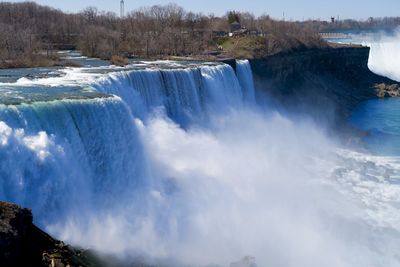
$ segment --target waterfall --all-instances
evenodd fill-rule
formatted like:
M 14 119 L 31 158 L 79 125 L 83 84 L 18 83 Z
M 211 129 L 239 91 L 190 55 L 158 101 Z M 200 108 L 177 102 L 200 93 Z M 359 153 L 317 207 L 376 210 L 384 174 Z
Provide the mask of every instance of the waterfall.
M 384 32 L 375 33 L 374 38 L 369 38 L 361 34 L 352 36 L 352 42 L 355 43 L 370 47 L 370 50 L 368 66 L 371 71 L 375 73 L 389 78 L 400 82 L 400 51 L 399 47 L 400 37 L 400 29 L 398 29 L 392 34 L 388 34 Z
M 135 117 L 144 119 L 156 108 L 162 108 L 169 117 L 176 122 L 182 125 L 186 125 L 192 122 L 199 122 L 211 113 L 220 112 L 227 109 L 243 106 L 244 103 L 254 103 L 255 99 L 254 86 L 252 80 L 252 75 L 249 61 L 238 61 L 238 69 L 236 74 L 229 65 L 204 66 L 178 69 L 162 69 L 136 70 L 115 73 L 101 79 L 93 85 L 98 91 L 119 96 L 127 103 Z
M 160 112 L 179 125 L 185 127 L 205 122 L 210 116 L 243 106 L 251 94 L 251 71 L 247 62 L 240 60 L 238 77 L 228 64 L 205 64 L 183 68 L 154 68 L 117 71 L 101 75 L 72 71 L 64 77 L 31 81 L 23 78 L 14 84 L 2 84 L 1 91 L 4 96 L 0 105 L 0 199 L 13 202 L 32 209 L 37 223 L 54 233 L 64 235 L 66 227 L 62 222 L 68 222 L 75 227 L 75 231 L 90 231 L 91 225 L 90 220 L 97 220 L 100 216 L 111 213 L 117 217 L 122 214 L 125 219 L 129 218 L 129 226 L 120 228 L 135 229 L 154 206 L 154 194 L 160 186 L 160 179 L 154 179 L 147 157 L 151 157 L 143 148 L 143 138 L 139 134 L 138 128 L 143 130 L 144 124 L 150 123 L 153 114 Z M 165 220 L 159 209 L 154 216 L 161 222 L 156 231 L 161 234 Z M 68 240 L 76 241 L 77 235 L 63 236 Z
M 276 111 L 257 108 L 250 64 L 246 61 L 237 61 L 235 72 L 229 65 L 210 63 L 166 66 L 158 62 L 140 64 L 125 68 L 65 69 L 65 76 L 37 80 L 21 79 L 15 84 L 0 84 L 0 198 L 32 209 L 36 223 L 54 236 L 71 244 L 90 248 L 122 257 L 128 261 L 130 257 L 147 259 L 151 265 L 171 266 L 228 266 L 246 256 L 254 256 L 259 266 L 328 266 L 381 266 L 390 267 L 399 266 L 398 254 L 400 225 L 398 203 L 400 188 L 398 182 L 400 164 L 398 159 L 374 157 L 342 149 L 317 126 L 299 115 L 293 120 Z
M 44 102 L 39 102 L 9 106 L 0 105 L 0 176 L 2 182 L 0 188 L 0 199 L 11 201 L 32 208 L 38 220 L 50 220 L 68 213 L 72 209 L 81 208 L 86 205 L 112 205 L 117 194 L 124 194 L 122 188 L 140 188 L 145 182 L 141 173 L 141 145 L 138 141 L 137 132 L 129 111 L 124 103 L 116 97 L 87 100 L 68 100 Z
M 243 89 L 243 95 L 244 99 L 250 103 L 254 104 L 256 100 L 255 96 L 254 83 L 252 76 L 252 72 L 251 67 L 248 61 L 249 60 L 237 60 L 236 63 L 237 63 L 236 68 L 236 73 L 241 86 Z
M 146 169 L 142 149 L 134 119 L 146 120 L 153 111 L 162 109 L 169 118 L 184 126 L 196 122 L 200 122 L 207 113 L 242 104 L 244 91 L 251 90 L 242 88 L 231 67 L 227 65 L 216 65 L 191 68 L 169 69 L 150 69 L 113 72 L 88 83 L 90 86 L 100 92 L 116 95 L 113 97 L 97 97 L 96 93 L 91 93 L 95 98 L 83 99 L 69 99 L 64 97 L 65 93 L 78 98 L 86 96 L 87 92 L 76 90 L 77 86 L 48 88 L 46 83 L 33 86 L 25 85 L 30 81 L 22 80 L 23 87 L 14 86 L 7 93 L 17 94 L 13 99 L 29 95 L 31 104 L 3 99 L 7 103 L 0 105 L 0 175 L 2 182 L 0 186 L 0 199 L 11 201 L 32 208 L 40 224 L 44 220 L 51 221 L 65 213 L 76 212 L 77 207 L 70 203 L 81 203 L 89 209 L 93 206 L 112 206 L 123 198 L 123 194 L 137 192 L 146 193 L 146 183 L 151 182 L 145 177 Z M 246 87 L 252 74 L 244 71 L 240 75 L 241 79 L 247 79 Z M 247 71 L 246 62 L 240 62 Z M 9 105 L 13 101 L 18 104 Z
M 369 60 L 368 65 L 371 70 L 376 73 L 398 81 L 400 81 L 400 51 L 399 47 L 400 37 L 400 33 L 395 37 L 389 37 L 385 38 L 383 42 L 367 43 L 363 43 L 371 48 Z

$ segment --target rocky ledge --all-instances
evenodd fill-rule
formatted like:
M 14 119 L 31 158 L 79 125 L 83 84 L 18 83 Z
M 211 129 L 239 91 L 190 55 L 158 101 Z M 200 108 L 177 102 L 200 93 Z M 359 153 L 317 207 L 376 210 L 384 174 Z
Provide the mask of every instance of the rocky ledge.
M 24 266 L 35 267 L 169 267 L 165 263 L 159 264 L 147 264 L 142 258 L 130 259 L 121 259 L 111 255 L 101 255 L 93 251 L 77 249 L 67 245 L 62 242 L 55 239 L 41 230 L 33 224 L 31 211 L 10 203 L 0 202 L 0 267 L 20 267 Z M 254 257 L 247 256 L 241 260 L 230 265 L 230 267 L 257 267 Z
M 32 214 L 30 210 L 22 208 L 14 204 L 0 202 L 0 266 L 5 267 L 18 267 L 22 266 L 39 267 L 59 267 L 98 266 L 91 263 L 93 259 L 83 251 L 78 250 L 64 244 L 63 242 L 56 240 L 35 226 L 32 221 Z
M 398 83 L 390 79 L 372 73 L 368 67 L 370 47 L 358 47 L 345 47 L 314 49 L 277 54 L 272 56 L 250 60 L 253 71 L 256 88 L 258 92 L 264 92 L 268 97 L 269 101 L 277 103 L 296 113 L 300 112 L 309 114 L 318 120 L 338 125 L 346 121 L 354 107 L 361 102 L 372 98 L 398 96 L 400 92 L 400 87 Z
M 400 85 L 398 84 L 389 84 L 381 83 L 375 85 L 376 92 L 378 97 L 382 98 L 389 97 L 399 97 L 400 95 Z

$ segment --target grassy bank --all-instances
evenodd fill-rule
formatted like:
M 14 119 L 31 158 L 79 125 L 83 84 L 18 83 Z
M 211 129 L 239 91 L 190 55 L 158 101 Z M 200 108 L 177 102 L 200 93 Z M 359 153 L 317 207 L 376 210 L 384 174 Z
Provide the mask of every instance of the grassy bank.
M 309 35 L 298 36 L 294 35 L 270 34 L 262 37 L 256 36 L 244 36 L 220 38 L 217 42 L 221 51 L 221 53 L 227 57 L 238 58 L 246 58 L 248 59 L 269 56 L 286 51 L 299 51 L 307 49 L 320 48 L 326 48 L 330 46 L 329 44 L 317 36 Z
M 80 64 L 67 60 L 63 60 L 58 57 L 59 56 L 32 55 L 22 56 L 15 59 L 11 59 L 5 60 L 0 61 L 0 69 L 15 68 L 25 68 L 46 67 L 66 67 L 64 66 L 78 67 Z

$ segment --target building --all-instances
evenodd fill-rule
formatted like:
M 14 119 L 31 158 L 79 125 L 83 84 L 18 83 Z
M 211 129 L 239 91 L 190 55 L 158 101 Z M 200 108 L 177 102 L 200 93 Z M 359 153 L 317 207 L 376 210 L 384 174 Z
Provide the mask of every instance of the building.
M 236 21 L 230 24 L 230 33 L 234 33 L 241 30 L 242 28 L 240 23 Z
M 229 34 L 225 31 L 213 31 L 212 34 L 213 38 L 218 38 L 227 37 L 228 35 Z

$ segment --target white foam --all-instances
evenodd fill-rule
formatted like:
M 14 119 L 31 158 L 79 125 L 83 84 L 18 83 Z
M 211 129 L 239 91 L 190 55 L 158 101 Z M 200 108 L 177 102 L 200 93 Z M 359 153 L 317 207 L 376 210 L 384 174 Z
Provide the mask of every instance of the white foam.
M 364 41 L 361 43 L 368 46 L 371 48 L 368 65 L 371 70 L 376 73 L 398 81 L 400 81 L 400 30 L 397 30 L 394 35 L 386 36 L 388 35 L 383 34 L 375 40 Z
M 144 63 L 147 69 L 119 72 L 110 66 L 102 69 L 106 74 L 88 69 L 65 69 L 63 77 L 19 81 L 13 86 L 32 85 L 90 84 L 91 88 L 120 96 L 107 99 L 67 100 L 0 106 L 0 174 L 3 182 L 0 186 L 0 198 L 32 207 L 38 222 L 54 235 L 74 244 L 90 247 L 122 256 L 144 256 L 151 259 L 176 260 L 186 266 L 204 266 L 211 264 L 226 266 L 247 255 L 254 256 L 260 266 L 290 267 L 295 266 L 377 266 L 392 267 L 399 265 L 399 169 L 399 158 L 376 157 L 342 149 L 317 126 L 305 120 L 293 120 L 273 111 L 265 113 L 243 99 L 252 88 L 249 66 L 241 66 L 239 79 L 228 65 L 161 71 L 151 64 Z M 180 119 L 188 114 L 189 120 L 207 113 L 207 122 L 194 120 L 181 128 Z

